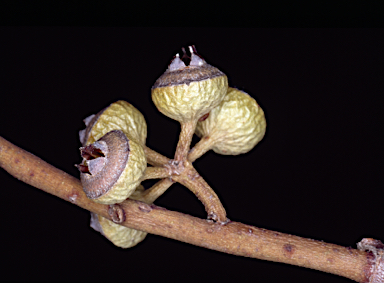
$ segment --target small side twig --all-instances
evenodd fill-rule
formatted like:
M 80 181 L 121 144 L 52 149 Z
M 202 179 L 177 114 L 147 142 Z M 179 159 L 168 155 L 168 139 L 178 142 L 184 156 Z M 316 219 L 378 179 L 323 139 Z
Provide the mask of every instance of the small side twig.
M 208 151 L 210 150 L 213 144 L 213 140 L 208 137 L 210 136 L 206 136 L 201 139 L 200 140 L 190 151 L 188 155 L 188 160 L 193 163 L 193 162 L 199 158 Z
M 162 166 L 171 172 L 171 179 L 182 184 L 192 191 L 204 205 L 210 219 L 224 223 L 227 221 L 225 209 L 217 195 L 209 185 L 204 180 L 193 167 L 191 163 L 187 161 L 185 155 L 183 161 L 172 160 L 145 146 L 144 151 L 146 155 L 148 163 L 155 166 Z
M 138 200 L 142 201 L 146 203 L 152 203 L 159 197 L 174 183 L 171 179 L 167 178 L 159 181 L 150 188 L 144 191 Z
M 146 156 L 147 160 L 148 163 L 154 166 L 161 166 L 168 163 L 170 160 L 170 159 L 151 149 L 144 145 L 143 146 L 144 152 Z
M 150 179 L 161 179 L 169 177 L 173 174 L 172 173 L 168 168 L 162 167 L 147 167 L 145 171 L 143 176 L 141 177 L 141 181 L 147 180 Z
M 177 161 L 181 161 L 186 160 L 188 152 L 190 148 L 191 141 L 196 127 L 197 121 L 195 120 L 191 120 L 186 122 L 181 123 L 181 130 L 178 143 L 177 146 L 174 159 Z
M 190 162 L 186 161 L 183 163 L 185 169 L 182 174 L 171 177 L 176 181 L 190 189 L 198 198 L 202 202 L 206 209 L 208 215 L 208 219 L 212 220 L 217 221 L 222 224 L 226 223 L 228 220 L 226 217 L 226 212 L 217 195 L 214 191 L 205 181 L 198 173 L 193 167 Z

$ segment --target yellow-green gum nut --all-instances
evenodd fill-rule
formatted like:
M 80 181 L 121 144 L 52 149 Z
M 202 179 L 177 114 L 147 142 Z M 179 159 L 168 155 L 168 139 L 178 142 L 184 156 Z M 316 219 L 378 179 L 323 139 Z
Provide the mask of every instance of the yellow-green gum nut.
M 137 200 L 141 200 L 142 195 L 145 190 L 145 188 L 140 183 L 140 185 L 135 188 L 135 189 L 129 197 L 130 199 Z
M 201 137 L 208 137 L 214 141 L 212 148 L 216 153 L 227 155 L 236 155 L 248 152 L 263 138 L 266 130 L 266 122 L 263 110 L 251 96 L 244 92 L 234 88 L 229 88 L 227 93 L 220 105 L 212 110 L 204 121 L 198 121 L 196 129 L 196 134 Z
M 132 247 L 136 245 L 140 242 L 143 241 L 147 234 L 146 232 L 141 231 L 125 227 L 115 223 L 103 217 L 93 213 L 91 213 L 91 227 L 103 235 L 115 245 L 122 248 L 128 248 Z
M 121 130 L 126 134 L 129 139 L 142 144 L 145 144 L 147 135 L 147 125 L 144 117 L 140 111 L 136 109 L 133 105 L 125 101 L 121 100 L 113 103 L 108 107 L 99 112 L 98 114 L 85 119 L 87 126 L 85 132 L 79 134 L 83 136 L 84 144 L 89 144 L 99 139 L 107 133 L 113 130 Z
M 140 179 L 144 173 L 147 165 L 147 161 L 142 146 L 133 140 L 129 140 L 123 132 L 119 130 L 115 130 L 106 134 L 99 140 L 81 149 L 83 161 L 78 167 L 81 172 L 80 176 L 83 187 L 87 197 L 98 203 L 107 204 L 112 204 L 119 203 L 127 199 L 140 184 Z
M 163 75 L 159 77 L 152 88 L 152 99 L 158 110 L 165 115 L 182 123 L 192 120 L 197 120 L 219 104 L 226 94 L 228 86 L 228 81 L 226 75 L 216 68 L 208 64 L 196 55 L 192 53 L 192 60 L 190 66 L 185 66 L 178 56 L 173 60 L 169 67 Z

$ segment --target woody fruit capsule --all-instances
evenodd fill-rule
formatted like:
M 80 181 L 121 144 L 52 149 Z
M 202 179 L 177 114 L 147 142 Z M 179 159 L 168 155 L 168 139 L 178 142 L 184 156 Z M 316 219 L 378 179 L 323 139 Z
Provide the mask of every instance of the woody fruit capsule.
M 227 94 L 221 102 L 216 108 L 212 109 L 207 118 L 198 122 L 195 132 L 201 139 L 191 150 L 188 156 L 189 161 L 193 162 L 210 149 L 219 154 L 226 155 L 237 155 L 245 153 L 249 151 L 257 145 L 265 135 L 266 127 L 266 119 L 263 111 L 254 98 L 242 91 L 235 88 L 229 87 Z
M 84 191 L 89 198 L 98 203 L 109 204 L 120 203 L 129 197 L 133 199 L 139 199 L 144 190 L 140 183 L 146 177 L 155 177 L 152 170 L 148 173 L 147 163 L 143 149 L 147 134 L 147 126 L 143 115 L 130 103 L 120 100 L 101 110 L 98 114 L 87 117 L 84 121 L 87 127 L 78 133 L 83 146 L 80 150 L 83 158 L 82 163 L 77 166 L 81 172 L 80 176 Z M 143 240 L 147 233 L 122 226 L 96 214 L 91 214 L 91 227 L 98 231 L 117 246 L 124 248 L 132 247 Z
M 225 211 L 217 195 L 201 177 L 196 172 L 187 158 L 191 142 L 196 126 L 198 120 L 220 104 L 227 92 L 228 86 L 228 80 L 226 75 L 218 69 L 209 64 L 197 54 L 196 50 L 193 46 L 189 46 L 191 57 L 187 56 L 183 48 L 184 55 L 181 59 L 178 53 L 171 62 L 166 71 L 157 79 L 152 88 L 151 92 L 152 100 L 159 111 L 168 117 L 181 123 L 181 130 L 174 157 L 170 164 L 175 170 L 179 174 L 183 172 L 190 172 L 184 175 L 189 178 L 179 178 L 175 175 L 173 179 L 188 187 L 203 203 L 208 213 L 208 218 L 225 224 L 227 220 Z M 182 59 L 186 60 L 190 59 L 188 66 Z M 193 186 L 191 182 L 199 185 Z
M 198 119 L 208 113 L 219 104 L 227 93 L 228 83 L 227 76 L 218 69 L 210 65 L 196 53 L 194 48 L 190 45 L 189 49 L 191 54 L 190 61 L 188 66 L 179 58 L 179 54 L 177 54 L 163 75 L 158 78 L 153 86 L 151 91 L 152 99 L 158 110 L 169 118 L 179 121 L 181 125 L 181 132 L 174 159 L 176 161 L 181 161 L 185 159 L 189 150 L 191 141 Z M 188 57 L 185 53 L 183 58 Z

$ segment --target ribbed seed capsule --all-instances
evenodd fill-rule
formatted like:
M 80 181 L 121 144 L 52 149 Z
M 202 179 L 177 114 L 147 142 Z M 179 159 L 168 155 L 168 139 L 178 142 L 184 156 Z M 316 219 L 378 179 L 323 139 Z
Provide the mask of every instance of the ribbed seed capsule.
M 226 95 L 220 105 L 212 110 L 206 119 L 197 123 L 196 134 L 203 139 L 209 139 L 209 148 L 206 150 L 212 149 L 217 153 L 225 155 L 236 155 L 248 152 L 263 138 L 266 130 L 266 122 L 264 112 L 253 98 L 246 93 L 237 89 L 229 87 Z
M 125 101 L 121 100 L 111 104 L 106 108 L 100 111 L 98 114 L 90 116 L 84 120 L 87 126 L 86 130 L 79 131 L 80 139 L 83 145 L 89 144 L 99 139 L 107 133 L 113 130 L 121 130 L 126 134 L 129 139 L 142 144 L 145 144 L 147 135 L 147 126 L 144 117 L 139 110 L 138 110 L 131 104 Z
M 219 104 L 225 95 L 227 90 L 228 84 L 226 75 L 216 68 L 208 64 L 193 51 L 192 47 L 190 47 L 191 55 L 191 60 L 189 66 L 186 66 L 177 53 L 175 58 L 171 63 L 163 75 L 158 78 L 152 88 L 152 100 L 160 112 L 169 117 L 182 123 L 192 120 L 197 120 Z
M 137 154 L 131 154 L 130 164 L 124 170 L 129 170 L 133 167 L 131 174 L 121 174 L 119 180 L 122 181 L 111 185 L 110 193 L 103 197 L 93 199 L 95 202 L 99 202 L 107 204 L 113 204 L 123 201 L 129 197 L 135 199 L 145 189 L 139 184 L 138 180 L 142 175 L 146 167 L 146 161 L 140 144 L 145 144 L 147 133 L 147 126 L 143 115 L 131 104 L 125 101 L 120 100 L 112 104 L 95 115 L 92 115 L 84 119 L 87 128 L 79 132 L 80 140 L 83 146 L 93 144 L 105 135 L 114 130 L 121 130 L 129 140 L 129 144 Z M 124 248 L 132 247 L 144 239 L 147 233 L 119 225 L 101 216 L 91 213 L 91 226 L 102 234 L 117 246 Z M 93 187 L 89 188 L 84 181 L 83 187 L 88 197 L 92 199 Z M 80 170 L 88 170 L 80 164 L 78 166 Z M 83 175 L 83 180 L 87 179 L 87 175 Z M 99 161 L 93 163 L 104 163 Z M 124 153 L 120 159 L 124 156 Z
M 129 140 L 123 131 L 118 130 L 114 130 L 104 135 L 101 139 L 80 149 L 83 160 L 81 164 L 77 166 L 81 172 L 80 177 L 82 185 L 87 197 L 98 203 L 107 204 L 113 204 L 122 202 L 129 197 L 140 183 L 140 180 L 143 175 L 147 165 L 145 154 L 141 145 L 133 140 Z
M 125 227 L 115 223 L 101 216 L 91 212 L 91 222 L 90 226 L 94 229 L 99 232 L 103 235 L 115 245 L 122 248 L 128 248 L 132 247 L 136 245 L 140 242 L 143 241 L 147 234 L 146 232 L 141 231 Z

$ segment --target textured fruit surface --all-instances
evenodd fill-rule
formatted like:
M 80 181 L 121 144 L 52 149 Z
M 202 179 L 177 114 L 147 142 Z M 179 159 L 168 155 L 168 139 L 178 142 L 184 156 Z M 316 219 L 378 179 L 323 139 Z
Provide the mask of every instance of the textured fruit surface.
M 196 129 L 196 134 L 200 137 L 208 137 L 214 140 L 213 150 L 217 153 L 225 155 L 236 155 L 248 152 L 263 138 L 266 130 L 266 122 L 264 112 L 253 98 L 244 92 L 234 88 L 228 88 L 228 92 L 220 104 L 220 105 L 210 111 L 209 116 L 203 121 L 198 121 Z
M 115 223 L 101 216 L 93 214 L 92 216 L 91 225 L 93 228 L 101 233 L 115 245 L 122 248 L 128 248 L 132 247 L 136 245 L 140 242 L 143 241 L 147 234 L 146 232 L 141 231 L 125 227 Z M 92 221 L 97 222 L 99 223 L 92 223 Z M 96 225 L 99 228 L 95 228 Z
M 117 181 L 109 191 L 105 194 L 100 197 L 92 200 L 98 203 L 107 204 L 112 204 L 119 203 L 123 201 L 129 197 L 140 184 L 140 180 L 147 166 L 147 162 L 144 151 L 141 145 L 137 143 L 133 140 L 130 140 L 129 143 L 130 150 L 127 164 L 124 170 L 120 176 Z
M 122 100 L 112 103 L 112 104 L 95 115 L 89 117 L 84 120 L 86 122 L 87 128 L 79 133 L 83 145 L 88 145 L 98 140 L 108 133 L 114 130 L 122 130 L 129 140 L 130 151 L 127 166 L 112 189 L 102 196 L 92 199 L 96 202 L 104 204 L 112 204 L 124 201 L 135 189 L 140 183 L 139 181 L 146 167 L 147 163 L 144 152 L 140 144 L 145 144 L 147 133 L 147 127 L 143 114 L 131 104 Z
M 107 133 L 113 130 L 122 130 L 127 136 L 131 140 L 145 144 L 147 135 L 147 125 L 143 116 L 140 111 L 136 109 L 133 105 L 125 101 L 121 100 L 111 104 L 111 105 L 95 116 L 96 120 L 91 122 L 89 126 L 92 128 L 88 132 L 86 144 L 90 144 L 99 139 Z
M 180 122 L 183 122 L 194 119 L 198 119 L 219 104 L 226 94 L 228 86 L 227 76 L 223 75 L 212 78 L 181 84 L 152 88 L 152 99 L 158 110 L 165 115 Z
M 140 185 L 135 188 L 135 189 L 129 197 L 131 199 L 136 200 L 140 200 L 142 194 L 145 190 L 145 188 L 140 183 Z

